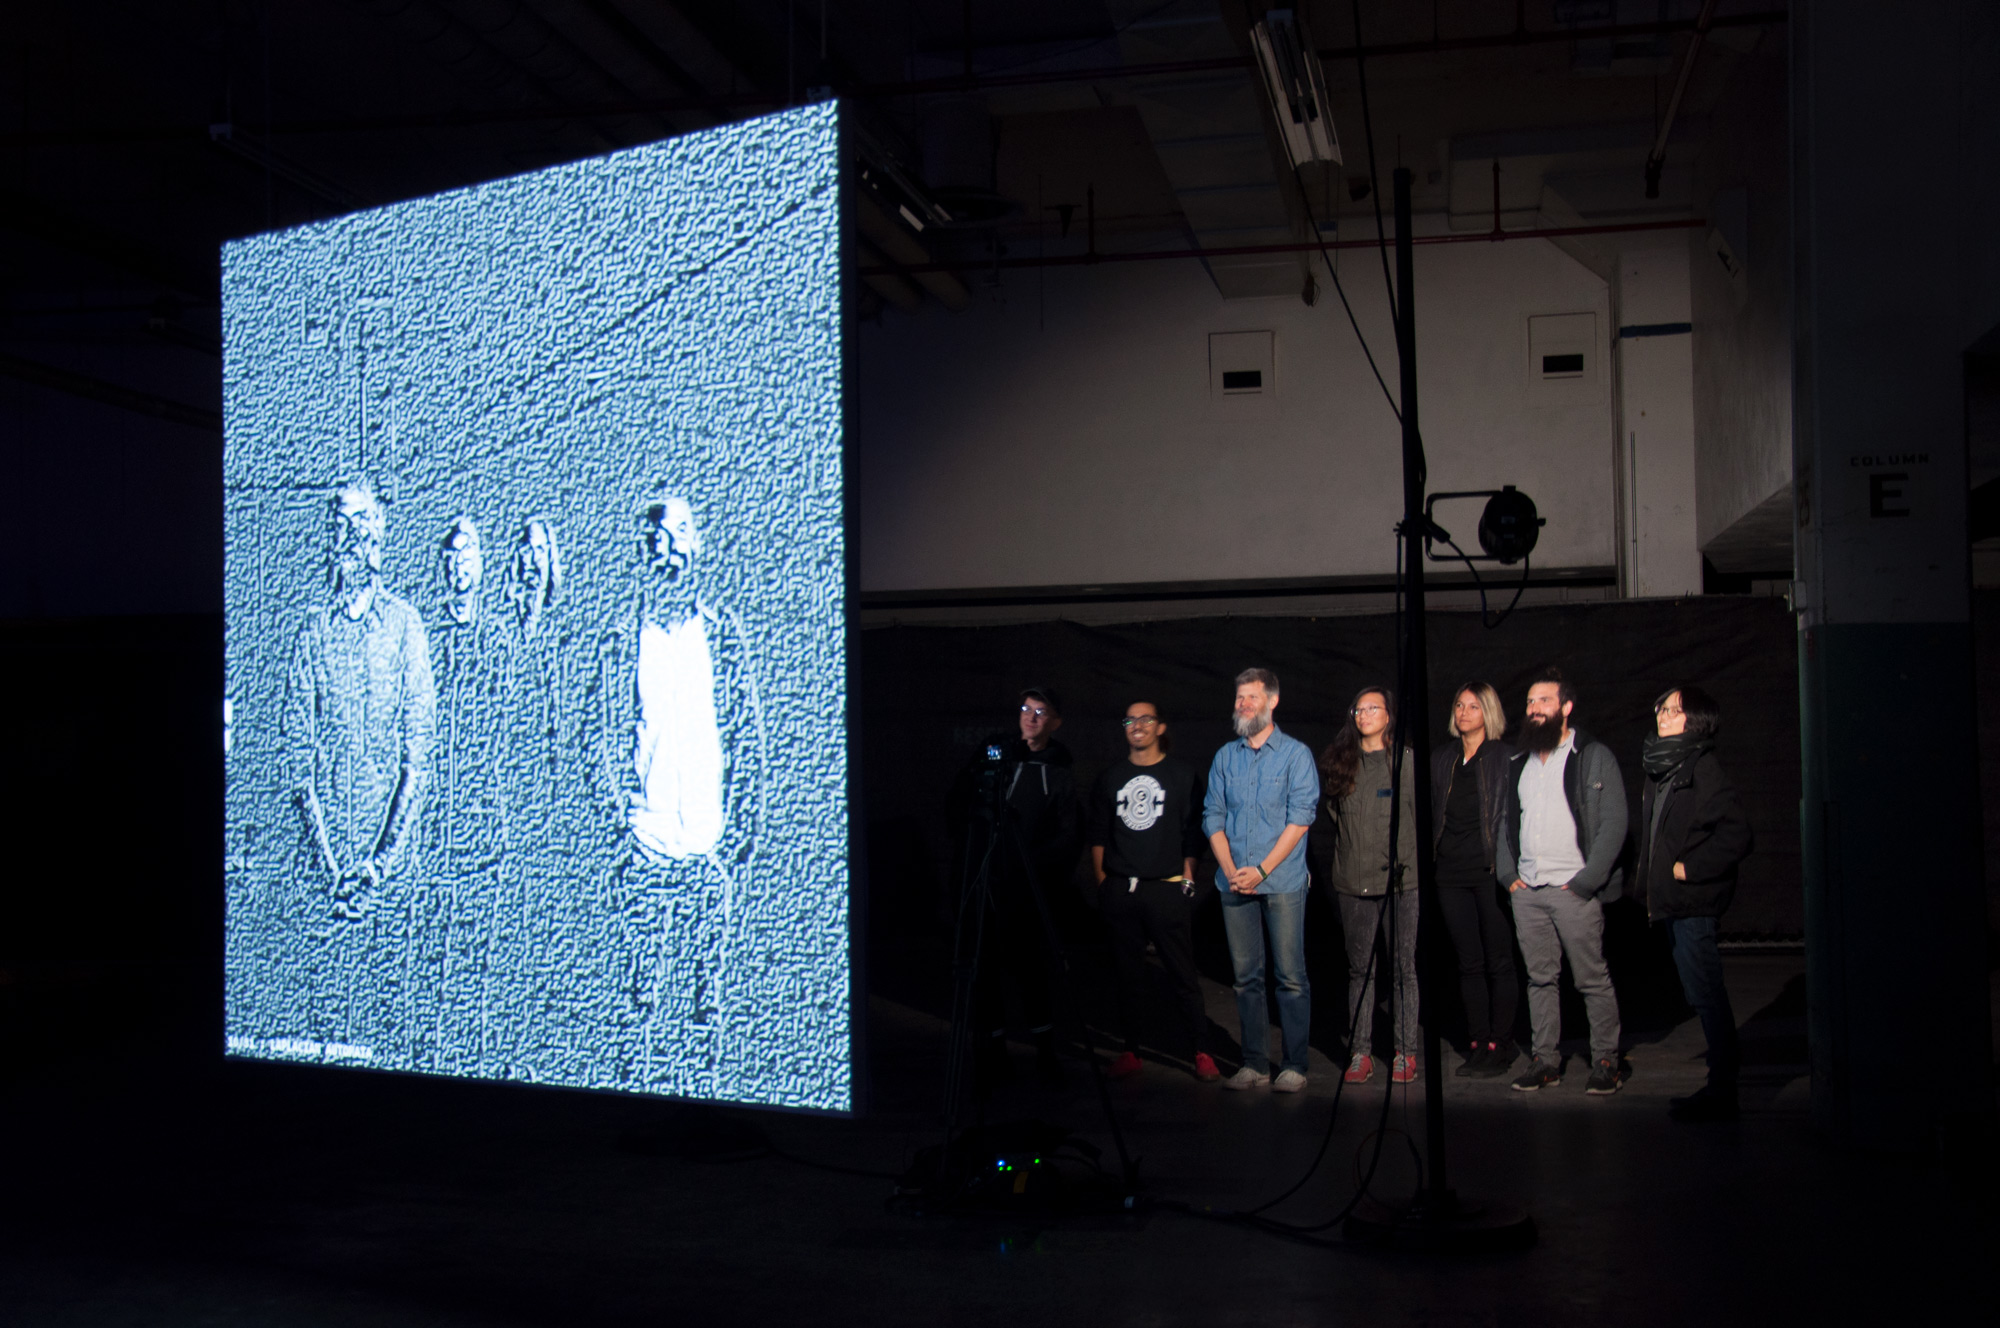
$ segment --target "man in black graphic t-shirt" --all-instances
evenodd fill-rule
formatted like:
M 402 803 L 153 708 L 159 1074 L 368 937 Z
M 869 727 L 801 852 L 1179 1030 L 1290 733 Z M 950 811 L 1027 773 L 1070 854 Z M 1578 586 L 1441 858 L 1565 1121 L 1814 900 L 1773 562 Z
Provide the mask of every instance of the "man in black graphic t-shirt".
M 1118 975 L 1119 1004 L 1126 1048 L 1109 1069 L 1117 1077 L 1140 1071 L 1138 1028 L 1147 979 L 1145 944 L 1152 940 L 1174 992 L 1187 1042 L 1178 1051 L 1192 1055 L 1196 1077 L 1208 1082 L 1221 1077 L 1204 1046 L 1205 1010 L 1193 959 L 1190 926 L 1195 861 L 1201 846 L 1202 793 L 1195 770 L 1168 755 L 1167 726 L 1152 702 L 1128 705 L 1123 722 L 1129 755 L 1097 779 L 1087 812 L 1088 836 L 1102 913 L 1110 931 Z

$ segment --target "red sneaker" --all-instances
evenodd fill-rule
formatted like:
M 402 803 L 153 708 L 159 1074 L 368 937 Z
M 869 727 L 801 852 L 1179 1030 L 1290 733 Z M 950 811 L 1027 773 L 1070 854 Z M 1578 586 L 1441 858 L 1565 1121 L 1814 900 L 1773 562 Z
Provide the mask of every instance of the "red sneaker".
M 1366 1053 L 1355 1053 L 1343 1075 L 1344 1082 L 1355 1084 L 1365 1083 L 1372 1077 L 1373 1069 L 1372 1057 Z
M 1133 1053 L 1127 1051 L 1119 1055 L 1110 1065 L 1107 1072 L 1112 1078 L 1125 1078 L 1139 1073 L 1143 1067 L 1142 1061 Z
M 1397 1053 L 1392 1060 L 1391 1082 L 1399 1084 L 1406 1084 L 1414 1081 L 1417 1077 L 1417 1064 L 1415 1055 L 1404 1053 Z
M 1208 1053 L 1198 1053 L 1194 1060 L 1194 1075 L 1200 1082 L 1217 1082 L 1222 1077 L 1218 1067 Z

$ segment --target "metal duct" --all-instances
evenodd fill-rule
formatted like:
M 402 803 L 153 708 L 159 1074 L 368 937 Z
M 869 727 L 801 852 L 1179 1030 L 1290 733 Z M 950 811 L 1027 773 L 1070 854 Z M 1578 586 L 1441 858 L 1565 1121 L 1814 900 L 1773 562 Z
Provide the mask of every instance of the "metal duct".
M 1199 250 L 1294 244 L 1299 238 L 1274 158 L 1266 94 L 1216 0 L 1186 0 L 1163 8 L 1154 0 L 1107 0 L 1106 8 L 1120 29 L 1120 49 L 1127 65 L 1235 59 L 1234 67 L 1136 78 L 1129 83 L 1131 100 L 1139 111 Z M 1302 281 L 1301 260 L 1296 254 L 1266 252 L 1207 257 L 1203 260 L 1224 299 L 1298 294 Z

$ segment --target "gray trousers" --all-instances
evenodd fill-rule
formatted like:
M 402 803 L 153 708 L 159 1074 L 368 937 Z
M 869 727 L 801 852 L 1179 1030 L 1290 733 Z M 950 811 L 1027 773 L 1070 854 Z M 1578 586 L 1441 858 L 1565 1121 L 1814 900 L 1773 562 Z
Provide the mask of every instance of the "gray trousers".
M 1373 1030 L 1375 980 L 1386 966 L 1393 970 L 1384 986 L 1393 986 L 1393 1020 L 1394 1052 L 1414 1055 L 1420 1050 L 1418 990 L 1415 959 L 1419 915 L 1417 891 L 1408 890 L 1395 895 L 1396 907 L 1393 918 L 1383 916 L 1386 896 L 1362 897 L 1337 892 L 1349 971 L 1349 1019 L 1356 1032 L 1348 1054 L 1370 1053 Z M 1370 950 L 1375 949 L 1378 924 L 1381 929 L 1381 949 L 1372 971 L 1369 967 Z M 1389 945 L 1392 929 L 1396 937 L 1393 955 Z
M 1575 984 L 1584 1001 L 1589 1021 L 1592 1062 L 1617 1059 L 1621 1038 L 1619 1010 L 1615 990 L 1603 957 L 1603 909 L 1600 900 L 1581 898 L 1562 887 L 1548 886 L 1509 892 L 1528 981 L 1533 1058 L 1551 1066 L 1560 1066 L 1561 1017 L 1558 984 L 1562 959 L 1567 956 Z

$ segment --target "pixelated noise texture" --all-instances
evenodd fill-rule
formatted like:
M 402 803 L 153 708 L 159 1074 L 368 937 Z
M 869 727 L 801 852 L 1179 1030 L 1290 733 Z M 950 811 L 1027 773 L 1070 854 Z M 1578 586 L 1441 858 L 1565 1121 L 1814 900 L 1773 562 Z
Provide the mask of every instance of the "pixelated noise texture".
M 227 1030 L 230 1054 L 827 1110 L 850 1109 L 846 696 L 836 109 L 825 104 L 229 245 L 226 250 Z

